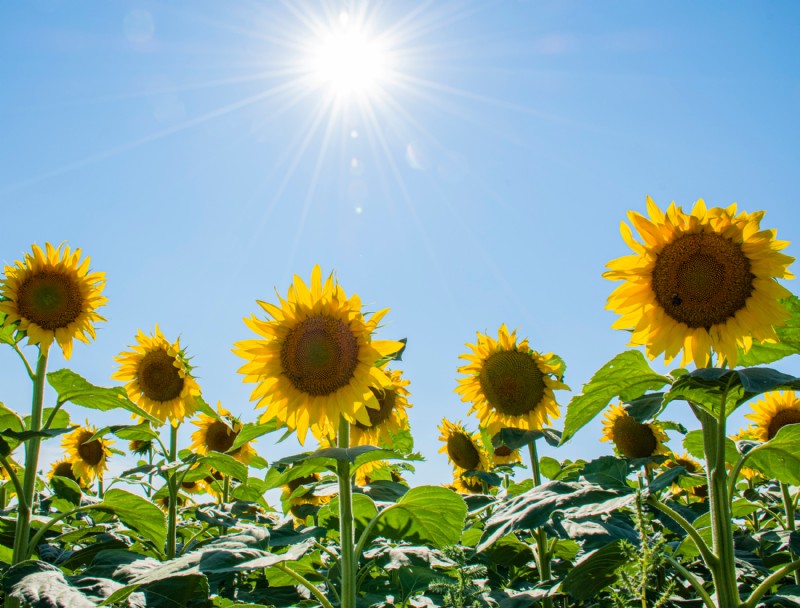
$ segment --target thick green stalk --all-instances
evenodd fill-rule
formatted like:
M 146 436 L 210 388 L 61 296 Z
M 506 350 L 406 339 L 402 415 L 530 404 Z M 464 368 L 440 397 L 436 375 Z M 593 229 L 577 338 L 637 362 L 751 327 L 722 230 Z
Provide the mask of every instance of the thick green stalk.
M 791 496 L 789 487 L 786 483 L 781 483 L 782 499 L 783 501 L 787 524 L 787 528 L 793 532 L 796 531 L 795 512 L 795 508 L 794 501 Z M 800 571 L 795 570 L 793 574 L 796 585 L 800 585 Z
M 24 475 L 22 486 L 22 495 L 18 496 L 18 511 L 13 552 L 12 564 L 16 564 L 27 559 L 31 519 L 41 440 L 40 436 L 34 436 L 27 440 Z M 41 345 L 33 382 L 33 392 L 30 422 L 30 431 L 36 432 L 41 431 L 44 393 L 48 353 L 48 347 Z
M 174 468 L 169 474 L 168 481 L 169 502 L 168 507 L 168 526 L 166 555 L 167 559 L 172 559 L 176 556 L 177 534 L 178 485 L 177 472 Z M 177 461 L 177 444 L 178 426 L 171 425 L 170 430 L 169 463 Z
M 354 522 L 352 500 L 352 481 L 350 475 L 350 463 L 346 460 L 337 460 L 337 473 L 339 485 L 339 507 L 341 562 L 341 608 L 356 608 L 356 581 L 357 565 L 355 561 L 354 530 Z M 342 415 L 340 419 L 338 441 L 338 448 L 349 448 L 350 432 L 350 424 Z
M 274 565 L 280 570 L 293 578 L 312 593 L 323 608 L 333 608 L 333 606 L 319 589 L 304 577 L 300 574 L 292 570 L 283 563 L 279 563 Z
M 549 581 L 551 577 L 551 557 L 548 548 L 548 543 L 546 533 L 542 526 L 535 530 L 534 536 L 537 548 L 537 555 L 536 555 L 540 581 L 545 582 Z M 528 445 L 533 477 L 534 487 L 538 487 L 542 483 L 541 478 L 538 455 L 534 439 Z M 543 604 L 544 608 L 553 608 L 552 599 L 548 597 L 543 600 Z
M 720 412 L 716 419 L 703 410 L 699 416 L 702 428 L 707 469 L 708 489 L 709 493 L 708 500 L 711 518 L 712 548 L 717 559 L 711 571 L 716 591 L 716 599 L 719 606 L 737 606 L 741 603 L 736 582 L 736 577 L 731 508 L 728 492 L 728 483 L 725 454 L 726 434 L 726 412 L 727 390 L 723 392 L 720 404 Z

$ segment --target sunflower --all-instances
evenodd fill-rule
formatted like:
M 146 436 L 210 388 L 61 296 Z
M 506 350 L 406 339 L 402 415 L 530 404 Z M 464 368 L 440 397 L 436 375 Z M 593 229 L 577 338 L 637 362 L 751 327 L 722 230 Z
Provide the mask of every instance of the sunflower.
M 153 440 L 131 440 L 128 445 L 130 452 L 135 455 L 142 456 L 146 455 L 152 451 L 153 447 Z
M 140 329 L 137 336 L 138 345 L 130 346 L 133 350 L 120 353 L 115 359 L 120 366 L 118 371 L 111 376 L 114 379 L 126 382 L 125 388 L 130 400 L 163 423 L 169 419 L 174 427 L 186 418 L 192 416 L 196 409 L 195 397 L 200 395 L 200 388 L 192 376 L 185 353 L 180 347 L 179 338 L 173 345 L 168 342 L 156 324 L 154 335 L 148 337 Z
M 751 404 L 752 412 L 744 416 L 755 424 L 752 430 L 753 438 L 759 441 L 765 442 L 775 437 L 779 430 L 786 425 L 800 423 L 800 398 L 796 397 L 794 391 L 785 391 L 781 392 L 769 392 L 764 395 L 764 399 Z
M 367 445 L 389 445 L 393 434 L 409 429 L 408 415 L 406 409 L 412 406 L 408 402 L 409 391 L 405 388 L 410 382 L 402 378 L 402 372 L 398 370 L 386 370 L 392 386 L 382 389 L 370 387 L 379 405 L 378 409 L 368 408 L 369 425 L 357 420 L 351 427 L 350 446 Z
M 643 242 L 636 241 L 629 226 L 622 222 L 622 237 L 635 253 L 609 262 L 603 277 L 624 282 L 609 296 L 606 308 L 622 315 L 611 327 L 632 330 L 630 346 L 645 345 L 648 356 L 652 359 L 663 353 L 667 364 L 683 350 L 682 366 L 692 362 L 699 367 L 708 365 L 711 351 L 718 353 L 732 367 L 737 364 L 739 347 L 746 353 L 754 341 L 777 341 L 774 326 L 783 325 L 789 315 L 778 299 L 792 295 L 774 279 L 794 277 L 787 269 L 793 258 L 779 252 L 789 243 L 776 240 L 776 230 L 761 230 L 759 224 L 765 212 L 739 213 L 735 204 L 728 207 L 707 209 L 703 201 L 699 200 L 688 215 L 672 203 L 664 214 L 648 196 L 647 205 L 650 220 L 635 212 L 628 213 L 629 221 L 637 230 Z
M 520 450 L 518 449 L 513 450 L 507 446 L 503 445 L 499 445 L 490 452 L 490 459 L 493 466 L 505 465 L 517 463 L 521 462 Z
M 192 495 L 196 495 L 209 493 L 209 488 L 203 479 L 193 480 L 189 481 L 185 480 L 181 482 L 180 489 L 187 494 Z
M 105 274 L 100 272 L 89 272 L 89 257 L 81 261 L 81 249 L 73 250 L 63 244 L 56 248 L 46 242 L 45 251 L 33 244 L 33 254 L 26 254 L 24 261 L 16 261 L 14 266 L 5 266 L 5 278 L 0 284 L 0 312 L 6 315 L 5 324 L 19 323 L 19 329 L 25 331 L 30 344 L 38 344 L 43 348 L 48 348 L 55 339 L 61 347 L 65 358 L 71 357 L 73 338 L 88 344 L 90 338 L 95 338 L 94 323 L 106 320 L 94 311 L 107 303 L 107 299 L 101 293 L 105 285 Z
M 462 397 L 462 401 L 473 403 L 468 413 L 476 412 L 482 426 L 493 436 L 505 427 L 532 430 L 540 429 L 559 416 L 559 407 L 555 400 L 553 390 L 569 388 L 560 381 L 562 365 L 551 353 L 542 355 L 530 349 L 526 338 L 517 343 L 516 330 L 510 334 L 504 323 L 499 329 L 497 340 L 478 332 L 476 344 L 467 344 L 473 352 L 459 356 L 470 363 L 457 369 L 467 378 L 459 379 L 456 390 Z
M 464 494 L 484 494 L 485 492 L 484 485 L 480 478 L 474 475 L 468 476 L 464 476 L 459 472 L 455 472 L 452 487 L 456 492 Z
M 284 506 L 284 511 L 288 510 L 296 517 L 300 519 L 304 519 L 302 507 L 307 506 L 317 507 L 330 502 L 330 497 L 316 495 L 313 488 L 306 487 L 320 481 L 320 476 L 313 472 L 312 474 L 289 481 L 283 488 L 281 499 Z
M 227 453 L 244 464 L 249 464 L 256 453 L 248 442 L 230 452 L 229 451 L 242 428 L 242 423 L 233 417 L 231 413 L 218 402 L 217 408 L 220 418 L 215 418 L 201 413 L 199 419 L 191 422 L 200 428 L 191 435 L 192 443 L 190 448 L 199 454 L 205 454 L 212 451 L 223 453 Z
M 607 412 L 603 421 L 603 435 L 600 441 L 613 441 L 616 452 L 628 458 L 644 458 L 657 455 L 667 455 L 669 451 L 664 444 L 668 439 L 667 435 L 656 422 L 641 423 L 627 413 L 621 405 L 613 405 Z
M 700 463 L 695 459 L 691 457 L 688 453 L 684 452 L 680 457 L 672 453 L 670 459 L 664 461 L 662 466 L 666 469 L 670 469 L 680 465 L 685 469 L 687 473 L 698 476 L 705 474 Z M 674 495 L 682 494 L 685 492 L 701 500 L 707 498 L 708 494 L 708 488 L 707 484 L 701 482 L 686 489 L 684 489 L 678 482 L 673 482 L 671 486 L 671 490 Z
M 331 274 L 323 284 L 320 266 L 313 268 L 310 289 L 300 277 L 296 276 L 285 300 L 279 296 L 280 306 L 258 301 L 260 306 L 273 320 L 245 319 L 245 323 L 259 338 L 237 342 L 233 351 L 248 362 L 238 370 L 244 375 L 244 382 L 257 384 L 251 396 L 259 408 L 267 408 L 259 420 L 263 423 L 275 419 L 297 432 L 300 443 L 304 443 L 309 428 L 316 438 L 335 435 L 341 415 L 350 422 L 370 425 L 369 408 L 380 410 L 380 405 L 372 388 L 384 390 L 393 388 L 390 378 L 376 363 L 403 348 L 402 342 L 372 340 L 372 334 L 388 309 L 376 312 L 367 320 L 361 312 L 361 302 L 357 294 L 348 298 Z
M 103 475 L 108 468 L 107 459 L 111 454 L 110 446 L 114 442 L 103 437 L 88 441 L 96 434 L 96 429 L 93 425 L 79 428 L 64 436 L 61 445 L 67 452 L 67 460 L 71 463 L 73 475 L 87 483 Z
M 459 473 L 470 470 L 488 470 L 488 457 L 480 442 L 480 433 L 470 434 L 460 422 L 453 423 L 443 418 L 441 426 L 437 428 L 441 433 L 439 439 L 445 443 L 438 452 L 447 454 L 448 459 Z

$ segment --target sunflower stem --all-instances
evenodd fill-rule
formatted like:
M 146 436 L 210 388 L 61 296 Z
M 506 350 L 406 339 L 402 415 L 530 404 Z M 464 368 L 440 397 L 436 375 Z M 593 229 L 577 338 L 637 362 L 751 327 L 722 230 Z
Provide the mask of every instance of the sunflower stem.
M 0 462 L 8 475 L 17 495 L 19 500 L 23 493 L 23 488 L 18 476 L 12 467 L 8 459 L 4 456 L 0 454 Z M 0 500 L 0 507 L 5 508 L 7 497 L 5 485 L 2 490 L 2 500 Z
M 17 564 L 27 559 L 31 520 L 41 440 L 41 436 L 35 435 L 26 441 L 26 453 L 24 474 L 22 486 L 22 493 L 18 495 L 18 511 L 12 560 L 12 564 Z M 41 430 L 44 392 L 49 346 L 40 345 L 39 354 L 33 384 L 32 404 L 29 430 L 35 433 Z M 12 602 L 9 606 L 14 606 L 14 599 L 10 598 Z
M 277 563 L 275 567 L 296 580 L 303 586 L 307 588 L 311 592 L 324 608 L 333 608 L 333 606 L 319 589 L 304 577 L 300 574 L 294 571 L 283 563 Z
M 341 560 L 341 608 L 356 608 L 356 571 L 354 539 L 354 522 L 352 500 L 352 482 L 350 474 L 350 463 L 345 459 L 337 460 L 337 473 L 339 485 L 339 508 L 340 530 Z M 340 415 L 338 442 L 338 448 L 349 449 L 350 431 L 350 422 Z
M 551 576 L 551 571 L 550 554 L 548 548 L 548 543 L 546 533 L 543 527 L 540 527 L 535 530 L 535 539 L 537 550 L 537 563 L 540 581 L 544 583 L 550 580 Z M 538 487 L 542 483 L 537 449 L 535 440 L 529 443 L 528 446 L 531 463 L 534 487 Z M 552 599 L 548 597 L 543 600 L 543 604 L 544 608 L 553 608 Z
M 170 473 L 168 479 L 168 491 L 169 495 L 168 514 L 168 526 L 166 556 L 168 560 L 174 559 L 176 552 L 176 546 L 177 542 L 176 535 L 177 526 L 178 488 L 177 472 L 174 468 Z M 178 425 L 170 425 L 170 431 L 169 462 L 171 463 L 177 460 Z
M 795 511 L 794 501 L 791 496 L 788 484 L 781 482 L 782 499 L 786 516 L 787 528 L 793 532 L 796 532 Z M 800 585 L 800 571 L 795 570 L 793 574 L 796 585 Z

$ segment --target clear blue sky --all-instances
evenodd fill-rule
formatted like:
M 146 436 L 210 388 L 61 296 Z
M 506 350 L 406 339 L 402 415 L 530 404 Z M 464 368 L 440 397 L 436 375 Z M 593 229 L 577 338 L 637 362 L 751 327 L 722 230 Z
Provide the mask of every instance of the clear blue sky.
M 800 5 L 794 2 L 668 3 L 562 1 L 325 3 L 187 1 L 183 2 L 33 0 L 0 5 L 0 209 L 3 221 L 0 261 L 9 265 L 36 244 L 67 242 L 91 256 L 93 268 L 108 273 L 106 318 L 92 346 L 77 345 L 68 366 L 97 384 L 112 385 L 113 357 L 158 323 L 169 339 L 179 335 L 193 358 L 206 401 L 221 403 L 248 422 L 256 418 L 231 345 L 250 335 L 241 319 L 257 311 L 256 298 L 275 301 L 274 290 L 285 293 L 295 273 L 307 278 L 314 263 L 336 272 L 346 292 L 357 292 L 370 310 L 391 307 L 381 338 L 409 338 L 403 367 L 412 392 L 411 422 L 418 448 L 426 458 L 412 483 L 447 483 L 451 470 L 439 448 L 436 427 L 443 416 L 465 420 L 467 408 L 454 392 L 460 355 L 478 330 L 495 333 L 502 322 L 530 338 L 533 349 L 560 354 L 568 362 L 567 380 L 576 394 L 596 369 L 624 347 L 626 336 L 609 328 L 615 317 L 603 307 L 614 285 L 600 277 L 606 261 L 628 253 L 617 229 L 628 208 L 643 211 L 647 194 L 663 207 L 673 200 L 689 208 L 698 197 L 714 205 L 768 210 L 763 226 L 776 227 L 798 257 L 800 162 Z M 344 103 L 336 113 L 324 109 L 325 91 L 297 79 L 303 47 L 315 43 L 311 25 L 334 23 L 341 12 L 366 15 L 373 33 L 391 32 L 393 75 L 369 104 Z M 0 350 L 0 400 L 21 411 L 29 410 L 29 390 L 12 352 Z M 555 454 L 559 458 L 587 457 L 608 452 L 596 421 Z M 257 446 L 269 461 L 300 450 L 294 439 L 277 446 L 266 437 Z M 128 420 L 71 407 L 73 421 L 103 424 Z M 796 359 L 777 365 L 785 372 L 800 375 Z M 59 455 L 58 439 L 47 443 L 46 457 Z M 670 417 L 690 422 L 679 404 Z M 58 353 L 50 369 L 65 365 Z

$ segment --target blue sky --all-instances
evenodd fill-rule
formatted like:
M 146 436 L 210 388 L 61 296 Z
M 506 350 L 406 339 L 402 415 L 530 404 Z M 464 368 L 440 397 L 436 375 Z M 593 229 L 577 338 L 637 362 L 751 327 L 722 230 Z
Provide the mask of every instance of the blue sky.
M 231 345 L 250 335 L 241 318 L 257 312 L 256 299 L 275 301 L 275 289 L 284 294 L 295 273 L 308 278 L 314 263 L 336 273 L 345 291 L 359 293 L 368 310 L 391 307 L 381 338 L 409 338 L 403 366 L 412 394 L 411 423 L 419 451 L 426 457 L 412 483 L 446 483 L 451 471 L 439 448 L 436 427 L 443 416 L 466 420 L 467 407 L 454 392 L 460 355 L 478 330 L 495 334 L 501 322 L 520 331 L 536 350 L 559 353 L 568 363 L 566 380 L 576 395 L 595 370 L 625 347 L 626 336 L 609 328 L 615 317 L 603 307 L 614 285 L 600 277 L 606 261 L 628 253 L 617 228 L 628 209 L 643 211 L 647 194 L 663 207 L 673 200 L 689 208 L 701 196 L 712 207 L 738 202 L 743 210 L 767 209 L 763 227 L 778 227 L 780 238 L 792 241 L 787 253 L 798 256 L 797 193 L 800 189 L 800 54 L 797 39 L 800 9 L 795 2 L 752 3 L 409 2 L 344 3 L 83 1 L 36 0 L 0 5 L 0 209 L 4 221 L 0 261 L 9 265 L 37 244 L 66 242 L 91 256 L 93 268 L 108 273 L 106 318 L 92 346 L 78 345 L 68 366 L 97 384 L 110 385 L 115 355 L 157 324 L 172 339 L 179 335 L 191 354 L 207 401 L 221 403 L 248 422 L 256 418 Z M 334 28 L 341 13 L 364 18 L 374 36 L 391 31 L 392 75 L 368 104 L 354 100 L 325 109 L 326 89 L 300 80 L 304 48 L 315 43 L 314 29 Z M 30 392 L 12 352 L 0 350 L 0 401 L 27 412 Z M 572 459 L 605 453 L 597 420 L 553 456 Z M 257 446 L 268 460 L 300 451 L 293 439 L 279 445 L 264 437 Z M 71 407 L 73 421 L 102 424 L 127 420 Z M 800 375 L 796 358 L 776 365 L 784 372 Z M 59 455 L 58 440 L 47 442 L 46 457 Z M 692 422 L 677 404 L 669 417 Z M 58 354 L 52 358 L 51 370 L 66 365 Z

